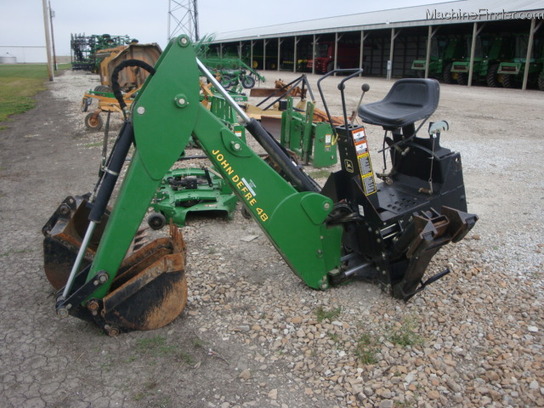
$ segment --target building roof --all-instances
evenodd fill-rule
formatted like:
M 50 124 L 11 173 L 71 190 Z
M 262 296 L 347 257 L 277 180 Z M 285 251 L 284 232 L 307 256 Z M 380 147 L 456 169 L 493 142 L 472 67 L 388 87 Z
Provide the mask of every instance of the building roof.
M 544 9 L 542 0 L 458 0 L 440 3 L 353 14 L 278 24 L 255 28 L 219 33 L 214 40 L 215 43 L 238 41 L 262 38 L 270 38 L 328 33 L 403 27 L 409 27 L 493 21 L 500 21 L 518 19 L 544 18 Z

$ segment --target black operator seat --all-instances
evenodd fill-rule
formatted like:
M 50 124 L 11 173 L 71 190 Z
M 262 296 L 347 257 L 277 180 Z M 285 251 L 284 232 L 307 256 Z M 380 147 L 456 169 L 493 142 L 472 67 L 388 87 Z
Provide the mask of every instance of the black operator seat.
M 439 82 L 433 79 L 407 78 L 409 79 L 401 79 L 394 83 L 389 92 L 382 101 L 367 104 L 359 107 L 358 114 L 361 119 L 367 123 L 381 126 L 386 129 L 391 130 L 404 127 L 420 120 L 428 118 L 437 108 L 439 100 Z

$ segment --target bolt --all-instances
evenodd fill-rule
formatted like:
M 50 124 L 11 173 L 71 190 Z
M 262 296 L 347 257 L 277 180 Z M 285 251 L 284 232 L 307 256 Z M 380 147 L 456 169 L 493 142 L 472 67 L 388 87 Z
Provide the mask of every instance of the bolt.
M 329 210 L 330 208 L 330 204 L 329 202 L 325 202 L 323 206 L 323 207 L 325 210 Z
M 92 300 L 87 303 L 87 308 L 91 313 L 91 314 L 95 316 L 98 314 L 99 304 L 97 300 Z
M 100 273 L 98 277 L 99 283 L 105 283 L 108 279 L 108 277 L 107 273 L 103 272 L 101 273 Z
M 59 211 L 60 215 L 65 216 L 69 215 L 71 210 L 69 206 L 67 204 L 63 204 L 59 207 Z
M 236 151 L 240 151 L 242 147 L 240 143 L 238 142 L 233 141 L 232 144 L 232 148 Z
M 57 309 L 57 315 L 61 317 L 61 318 L 65 318 L 69 316 L 69 315 L 68 311 L 66 307 L 62 307 L 62 308 Z
M 104 330 L 109 336 L 114 337 L 120 334 L 120 330 L 118 328 L 107 325 L 105 325 L 104 328 Z
M 179 43 L 182 47 L 186 47 L 189 43 L 189 38 L 188 40 L 187 36 L 183 35 L 182 37 L 181 35 L 179 39 Z
M 182 108 L 186 107 L 189 103 L 186 96 L 182 93 L 179 94 L 178 94 L 174 97 L 174 101 L 177 107 Z
M 136 111 L 137 111 L 138 114 L 143 115 L 145 112 L 145 107 L 141 106 L 139 106 Z

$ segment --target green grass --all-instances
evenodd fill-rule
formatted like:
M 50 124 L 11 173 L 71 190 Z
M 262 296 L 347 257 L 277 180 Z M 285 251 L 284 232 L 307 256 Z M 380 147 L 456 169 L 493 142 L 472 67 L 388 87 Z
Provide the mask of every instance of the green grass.
M 340 306 L 331 310 L 326 310 L 322 307 L 320 305 L 315 311 L 316 317 L 319 323 L 326 319 L 332 321 L 338 317 L 341 313 L 342 310 Z
M 45 90 L 45 83 L 48 79 L 48 72 L 46 64 L 22 64 L 12 65 L 8 64 L 6 65 L 0 65 L 0 129 L 5 127 L 1 125 L 8 120 L 9 116 L 27 111 L 31 109 L 35 106 L 35 95 L 39 92 Z M 69 67 L 69 64 L 65 64 L 60 68 L 65 69 Z
M 136 348 L 138 352 L 142 354 L 146 354 L 155 356 L 173 354 L 177 349 L 175 346 L 167 344 L 166 338 L 162 336 L 157 336 L 155 337 L 138 339 L 136 342 Z
M 416 333 L 418 323 L 417 319 L 408 317 L 403 320 L 400 327 L 393 329 L 391 334 L 389 335 L 389 339 L 393 344 L 405 347 L 417 345 L 422 345 L 424 342 L 424 338 Z
M 188 365 L 193 366 L 196 362 L 191 354 L 179 349 L 179 346 L 168 344 L 165 336 L 156 336 L 154 337 L 138 339 L 135 345 L 135 349 L 138 355 L 145 355 L 153 357 L 167 357 L 176 359 L 181 361 Z M 131 362 L 129 359 L 127 362 Z
M 361 335 L 357 341 L 355 349 L 355 354 L 358 360 L 363 364 L 376 364 L 378 361 L 377 355 L 379 351 L 379 343 L 377 339 L 373 336 L 366 333 Z

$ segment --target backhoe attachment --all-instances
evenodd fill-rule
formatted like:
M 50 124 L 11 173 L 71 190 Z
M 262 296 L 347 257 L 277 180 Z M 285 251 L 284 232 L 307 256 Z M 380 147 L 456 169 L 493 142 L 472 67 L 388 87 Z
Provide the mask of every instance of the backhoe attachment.
M 349 122 L 345 105 L 344 82 L 359 74 L 360 70 L 343 79 L 340 86 L 345 124 L 334 127 L 342 169 L 330 175 L 323 189 L 293 161 L 286 150 L 255 119 L 251 119 L 197 58 L 188 36 L 183 35 L 171 41 L 133 103 L 93 193 L 65 199 L 44 227 L 44 252 L 46 276 L 57 291 L 56 311 L 61 316 L 72 315 L 95 323 L 110 335 L 124 331 L 155 329 L 168 324 L 182 312 L 187 301 L 187 286 L 185 272 L 185 246 L 180 231 L 171 224 L 170 235 L 143 245 L 139 228 L 162 179 L 178 158 L 192 137 L 202 149 L 213 166 L 264 232 L 293 271 L 308 287 L 321 290 L 353 278 L 362 278 L 380 282 L 394 297 L 406 300 L 449 272 L 445 270 L 423 280 L 424 274 L 432 257 L 444 245 L 461 240 L 479 219 L 467 210 L 460 155 L 440 146 L 440 132 L 448 128 L 446 121 L 430 126 L 428 138 L 417 136 L 414 122 L 427 120 L 436 108 L 439 96 L 438 83 L 431 80 L 398 80 L 383 101 L 358 107 L 359 117 L 366 123 L 382 126 L 386 131 L 384 150 L 390 153 L 391 170 L 388 174 L 374 174 L 364 127 Z M 199 102 L 200 74 L 205 75 L 238 115 L 241 123 L 268 154 L 266 162 L 224 123 Z M 119 174 L 125 174 L 110 212 L 108 206 Z M 124 173 L 127 155 L 132 148 L 130 163 Z M 116 96 L 115 76 L 112 80 Z M 378 184 L 376 176 L 384 180 Z
M 56 311 L 59 316 L 71 315 L 86 320 L 94 322 L 108 334 L 115 335 L 123 331 L 156 329 L 169 323 L 183 311 L 187 300 L 187 286 L 185 272 L 185 245 L 180 231 L 171 225 L 169 237 L 160 238 L 146 244 L 142 242 L 140 225 L 150 202 L 163 176 L 183 150 L 184 144 L 173 138 L 150 149 L 134 149 L 132 156 L 113 208 L 109 210 L 108 205 L 119 176 L 123 171 L 129 150 L 139 141 L 131 120 L 127 119 L 123 125 L 93 193 L 66 198 L 43 228 L 44 238 L 44 267 L 46 275 L 53 287 L 58 290 L 56 297 Z M 116 69 L 112 79 L 116 93 Z M 198 83 L 196 88 L 189 91 L 198 95 Z M 123 64 L 129 67 L 130 60 Z

